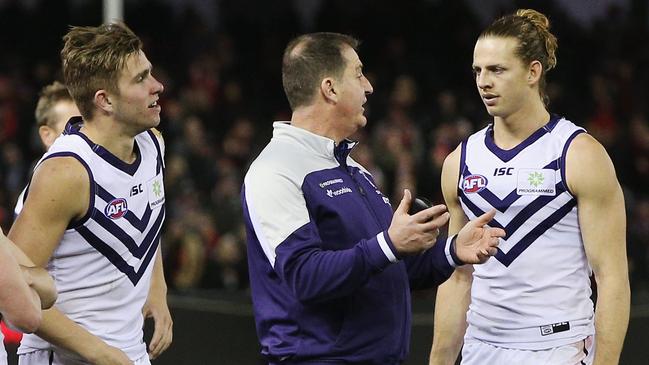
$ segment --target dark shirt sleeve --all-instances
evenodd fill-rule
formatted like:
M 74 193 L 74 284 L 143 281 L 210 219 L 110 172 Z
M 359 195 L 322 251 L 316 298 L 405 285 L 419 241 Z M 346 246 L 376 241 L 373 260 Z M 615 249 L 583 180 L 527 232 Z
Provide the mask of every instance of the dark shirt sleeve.
M 434 246 L 423 253 L 419 255 L 403 258 L 406 264 L 411 290 L 422 289 L 426 289 L 438 286 L 447 280 L 453 272 L 458 263 L 454 261 L 450 261 L 451 242 L 445 238 L 439 238 Z

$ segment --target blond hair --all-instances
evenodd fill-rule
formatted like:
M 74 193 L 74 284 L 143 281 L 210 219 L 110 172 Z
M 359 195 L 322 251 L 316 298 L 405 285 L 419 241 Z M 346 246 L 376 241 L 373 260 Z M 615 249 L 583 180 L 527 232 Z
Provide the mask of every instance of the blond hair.
M 55 121 L 55 117 L 53 114 L 53 109 L 56 104 L 63 101 L 73 103 L 75 103 L 65 85 L 58 81 L 54 81 L 54 82 L 42 88 L 40 94 L 35 111 L 35 116 L 37 127 L 46 126 L 46 125 L 51 126 Z

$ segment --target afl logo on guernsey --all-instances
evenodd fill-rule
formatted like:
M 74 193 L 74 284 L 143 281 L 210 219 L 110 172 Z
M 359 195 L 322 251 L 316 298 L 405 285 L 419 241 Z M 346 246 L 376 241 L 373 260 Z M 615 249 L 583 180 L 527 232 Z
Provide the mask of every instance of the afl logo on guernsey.
M 463 191 L 466 193 L 476 193 L 482 191 L 486 187 L 488 182 L 485 176 L 475 174 L 465 177 L 462 184 Z
M 116 198 L 109 202 L 105 208 L 104 212 L 107 217 L 114 220 L 122 217 L 128 212 L 127 202 L 125 198 Z

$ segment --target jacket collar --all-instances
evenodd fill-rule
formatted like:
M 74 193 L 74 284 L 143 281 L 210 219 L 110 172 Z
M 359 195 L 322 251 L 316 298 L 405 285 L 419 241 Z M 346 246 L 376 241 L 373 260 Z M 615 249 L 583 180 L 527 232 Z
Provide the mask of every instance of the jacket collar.
M 301 128 L 293 126 L 287 121 L 278 121 L 273 123 L 273 139 L 287 139 L 302 146 L 306 149 L 318 155 L 337 160 L 342 165 L 346 166 L 346 160 L 352 149 L 358 142 L 347 139 L 336 145 L 334 140 L 311 132 Z

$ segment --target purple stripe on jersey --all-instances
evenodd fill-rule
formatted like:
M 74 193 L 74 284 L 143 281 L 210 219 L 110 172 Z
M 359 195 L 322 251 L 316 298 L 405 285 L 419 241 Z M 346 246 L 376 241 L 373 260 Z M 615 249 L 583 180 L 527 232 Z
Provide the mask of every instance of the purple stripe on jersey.
M 475 216 L 478 217 L 486 213 L 482 210 L 463 194 L 460 194 L 460 199 Z M 502 225 L 494 218 L 487 224 L 491 227 L 499 228 L 504 229 L 503 225 Z
M 493 136 L 493 124 L 490 124 L 485 134 L 485 144 L 488 149 L 501 160 L 504 162 L 508 162 L 518 155 L 523 150 L 538 140 L 547 133 L 549 133 L 557 124 L 560 118 L 555 115 L 551 115 L 550 121 L 545 125 L 537 130 L 514 148 L 507 150 L 502 149 L 496 145 Z
M 481 197 L 487 201 L 491 205 L 498 210 L 504 213 L 513 203 L 522 196 L 518 195 L 516 190 L 514 190 L 509 194 L 502 200 L 500 199 L 488 189 L 484 189 L 478 193 Z
M 145 257 L 141 261 L 140 267 L 136 272 L 135 268 L 130 265 L 113 249 L 94 234 L 85 226 L 77 228 L 77 232 L 94 248 L 103 255 L 119 270 L 127 276 L 134 286 L 139 282 L 150 263 L 156 251 L 160 241 L 160 231 L 155 237 L 152 244 Z
M 114 167 L 132 176 L 133 176 L 138 169 L 141 162 L 141 154 L 136 140 L 134 143 L 134 152 L 136 155 L 136 159 L 133 163 L 129 164 L 118 158 L 102 146 L 94 143 L 86 136 L 80 132 L 81 122 L 81 117 L 77 118 L 72 118 L 66 126 L 65 134 L 73 135 L 77 135 L 89 145 L 93 152 L 103 159 Z
M 561 168 L 561 172 L 562 182 L 564 186 L 566 191 L 568 191 L 572 195 L 574 195 L 569 189 L 566 178 L 566 159 L 567 151 L 571 143 L 578 134 L 585 133 L 585 130 L 581 129 L 574 132 L 567 140 L 563 148 L 561 156 L 559 162 Z
M 86 162 L 79 156 L 75 153 L 71 152 L 57 152 L 50 155 L 43 159 L 41 163 L 48 159 L 56 157 L 72 157 L 79 161 L 86 170 L 89 176 L 89 184 L 90 188 L 89 195 L 89 204 L 88 209 L 85 215 L 80 219 L 75 221 L 71 221 L 68 225 L 67 229 L 73 229 L 83 225 L 87 220 L 91 218 L 93 211 L 94 213 L 95 196 L 96 184 L 91 170 Z M 25 193 L 25 201 L 27 196 L 27 190 Z
M 152 211 L 147 203 L 145 211 L 141 219 L 136 216 L 132 211 L 128 210 L 124 217 L 133 227 L 137 229 L 141 232 L 144 232 L 150 220 Z M 96 183 L 97 191 L 97 195 L 103 200 L 107 203 L 111 202 L 112 200 L 117 199 L 111 193 L 106 190 L 100 185 Z
M 555 171 L 559 169 L 559 159 L 557 159 L 549 163 L 545 166 L 544 165 L 543 169 L 550 169 L 555 170 Z
M 523 252 L 539 237 L 568 214 L 577 204 L 575 199 L 571 199 L 571 200 L 548 217 L 534 228 L 509 250 L 506 255 L 499 247 L 495 258 L 507 267 Z
M 161 210 L 157 218 L 142 241 L 139 245 L 135 242 L 131 236 L 129 235 L 113 221 L 105 216 L 102 212 L 96 209 L 93 220 L 110 233 L 127 247 L 130 253 L 137 258 L 142 258 L 142 257 L 152 243 L 161 227 L 164 220 L 165 212 L 164 207 L 160 207 Z
M 164 164 L 160 145 L 155 135 L 151 130 L 147 130 L 148 135 L 150 136 L 155 146 L 157 151 L 157 155 L 156 159 L 157 161 L 156 170 L 156 174 L 159 174 L 164 167 Z
M 549 132 L 547 133 L 551 133 L 556 126 L 557 126 L 559 122 L 562 118 L 561 116 L 554 114 L 551 113 L 550 121 L 543 127 Z
M 508 237 L 510 237 L 531 217 L 542 208 L 552 201 L 565 191 L 562 186 L 561 183 L 557 183 L 555 187 L 556 194 L 553 196 L 548 195 L 540 196 L 534 200 L 526 206 L 509 222 L 505 228 Z

